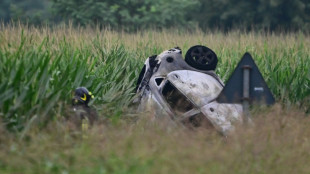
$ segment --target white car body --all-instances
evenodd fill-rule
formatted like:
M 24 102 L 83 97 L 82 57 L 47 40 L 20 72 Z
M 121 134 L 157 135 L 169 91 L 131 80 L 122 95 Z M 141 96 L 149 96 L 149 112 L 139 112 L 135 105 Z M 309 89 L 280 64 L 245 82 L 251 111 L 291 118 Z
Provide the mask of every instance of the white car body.
M 197 123 L 197 122 L 207 119 L 215 129 L 224 134 L 226 134 L 234 129 L 234 124 L 242 122 L 242 106 L 239 104 L 221 104 L 216 101 L 217 97 L 223 89 L 224 85 L 220 78 L 215 73 L 213 70 L 199 70 L 187 64 L 183 59 L 181 50 L 177 48 L 162 52 L 160 55 L 148 58 L 145 63 L 144 70 L 141 74 L 140 82 L 137 89 L 139 105 L 138 110 L 140 112 L 150 112 L 154 113 L 154 119 L 165 117 L 168 117 L 175 121 L 180 121 L 184 123 L 193 122 L 194 126 L 204 126 Z

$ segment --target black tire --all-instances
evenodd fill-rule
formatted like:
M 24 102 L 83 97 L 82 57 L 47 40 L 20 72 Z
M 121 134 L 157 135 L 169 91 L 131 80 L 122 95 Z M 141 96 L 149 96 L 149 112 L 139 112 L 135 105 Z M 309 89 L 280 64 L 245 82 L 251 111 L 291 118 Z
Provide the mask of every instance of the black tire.
M 214 51 L 207 47 L 201 45 L 197 45 L 192 47 L 186 52 L 185 59 L 186 63 L 195 68 L 201 70 L 215 70 L 218 61 L 217 56 L 214 52 Z

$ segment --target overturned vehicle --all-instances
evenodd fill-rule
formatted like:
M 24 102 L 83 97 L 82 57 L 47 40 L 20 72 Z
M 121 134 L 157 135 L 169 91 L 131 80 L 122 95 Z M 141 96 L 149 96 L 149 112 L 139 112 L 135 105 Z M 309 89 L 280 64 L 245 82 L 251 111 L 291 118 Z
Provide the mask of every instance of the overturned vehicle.
M 197 45 L 190 48 L 185 55 L 185 60 L 183 59 L 181 49 L 177 47 L 163 52 L 159 55 L 151 56 L 146 60 L 139 77 L 137 84 L 137 102 L 139 103 L 138 112 L 151 112 L 154 119 L 169 118 L 173 123 L 178 122 L 191 127 L 213 127 L 220 132 L 225 134 L 233 130 L 236 123 L 242 122 L 242 106 L 238 104 L 219 104 L 216 100 L 224 86 L 223 82 L 214 71 L 218 61 L 217 56 L 210 48 L 201 45 Z

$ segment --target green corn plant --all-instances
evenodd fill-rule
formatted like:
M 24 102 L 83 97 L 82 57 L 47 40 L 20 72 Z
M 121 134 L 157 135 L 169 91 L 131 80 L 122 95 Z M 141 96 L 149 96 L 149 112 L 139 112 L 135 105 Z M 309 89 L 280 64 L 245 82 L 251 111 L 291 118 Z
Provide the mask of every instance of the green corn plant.
M 214 49 L 218 56 L 219 60 L 216 72 L 226 83 L 243 54 L 247 51 L 251 53 L 255 60 L 277 101 L 287 107 L 298 107 L 304 111 L 310 112 L 310 74 L 309 70 L 310 64 L 309 49 L 306 45 L 309 39 L 306 35 L 301 34 L 284 37 L 255 33 L 250 34 L 233 32 L 226 35 L 219 33 L 215 35 L 210 34 L 163 31 L 154 33 L 147 31 L 134 34 L 117 33 L 110 31 L 77 30 L 70 28 L 56 28 L 52 31 L 44 28 L 39 32 L 37 28 L 26 29 L 21 26 L 4 28 L 0 33 L 0 113 L 1 119 L 10 130 L 20 131 L 29 123 L 43 125 L 57 116 L 65 116 L 65 109 L 71 105 L 72 92 L 79 86 L 84 86 L 95 94 L 95 98 L 90 104 L 98 110 L 100 117 L 126 117 L 132 100 L 135 95 L 134 90 L 139 73 L 145 60 L 149 56 L 158 54 L 162 51 L 178 45 L 182 47 L 184 56 L 189 47 L 196 44 L 202 44 Z M 7 33 L 19 32 L 19 36 L 7 37 Z M 268 36 L 281 42 L 276 44 Z M 229 42 L 230 38 L 237 42 Z M 135 41 L 131 38 L 140 38 Z

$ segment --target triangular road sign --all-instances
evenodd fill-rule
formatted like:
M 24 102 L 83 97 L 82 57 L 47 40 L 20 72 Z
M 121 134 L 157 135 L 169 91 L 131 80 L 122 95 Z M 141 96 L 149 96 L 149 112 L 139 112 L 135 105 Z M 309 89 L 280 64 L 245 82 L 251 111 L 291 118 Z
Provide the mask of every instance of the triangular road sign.
M 244 100 L 249 100 L 250 104 L 256 103 L 270 105 L 274 104 L 275 100 L 271 92 L 263 78 L 258 68 L 253 59 L 249 53 L 245 53 L 241 60 L 232 74 L 224 88 L 216 100 L 220 103 L 240 103 Z M 244 73 L 245 73 L 244 69 L 249 69 L 249 97 L 245 99 L 243 95 L 244 91 L 243 87 L 244 85 Z

